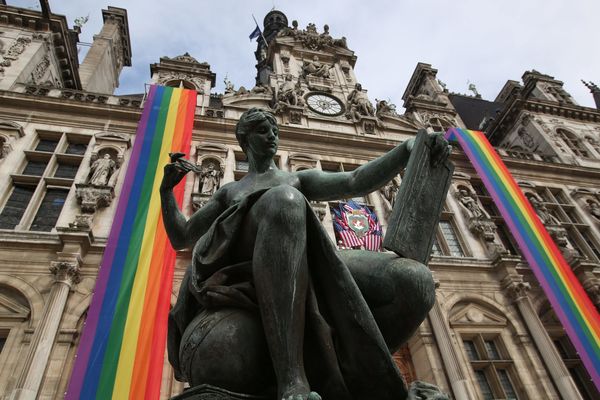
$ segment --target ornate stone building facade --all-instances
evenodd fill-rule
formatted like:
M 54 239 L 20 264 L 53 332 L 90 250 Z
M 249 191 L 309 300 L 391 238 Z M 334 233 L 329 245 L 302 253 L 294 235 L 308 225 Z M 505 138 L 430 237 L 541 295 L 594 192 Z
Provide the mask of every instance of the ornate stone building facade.
M 284 170 L 319 168 L 326 171 L 350 171 L 413 136 L 420 127 L 436 132 L 454 126 L 485 130 L 567 259 L 597 308 L 600 304 L 600 90 L 592 83 L 586 83 L 598 101 L 596 109 L 578 106 L 558 80 L 536 71 L 525 72 L 521 82 L 509 81 L 494 101 L 449 92 L 436 77 L 437 69 L 419 62 L 403 95 L 405 114 L 384 100 L 372 102 L 353 70 L 358 59 L 344 38 L 332 38 L 327 25 L 320 29 L 310 22 L 304 29 L 277 10 L 264 17 L 264 37 L 258 41 L 256 87 L 238 89 L 229 81 L 223 94 L 212 92 L 217 77 L 208 64 L 188 55 L 164 57 L 151 66 L 152 82 L 198 90 L 198 104 L 189 158 L 203 171 L 187 180 L 184 210 L 188 215 L 202 206 L 220 185 L 243 177 L 248 166 L 233 132 L 239 116 L 250 107 L 271 108 L 279 120 L 281 141 L 276 163 Z M 104 24 L 81 66 L 76 59 L 77 27 L 69 29 L 65 17 L 53 14 L 44 0 L 41 13 L 0 4 L 0 298 L 0 399 L 60 399 L 65 392 L 126 169 L 145 95 L 114 96 L 122 68 L 132 63 L 126 10 L 114 7 L 103 10 Z M 464 154 L 457 147 L 451 156 L 456 168 L 429 264 L 437 282 L 437 301 L 429 316 L 408 344 L 395 356 L 407 379 L 433 382 L 458 399 L 593 399 L 599 396 L 492 201 Z M 385 226 L 401 176 L 380 191 L 355 200 L 371 207 Z M 164 362 L 162 398 L 168 398 L 184 389 Z M 334 241 L 330 203 L 313 203 L 314 209 Z M 173 304 L 190 253 L 179 253 L 172 298 Z

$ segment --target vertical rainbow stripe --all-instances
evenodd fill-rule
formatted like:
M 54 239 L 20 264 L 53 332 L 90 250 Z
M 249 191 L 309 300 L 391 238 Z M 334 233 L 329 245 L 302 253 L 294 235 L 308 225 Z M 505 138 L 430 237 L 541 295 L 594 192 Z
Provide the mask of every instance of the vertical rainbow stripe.
M 571 269 L 508 170 L 483 133 L 479 131 L 454 128 L 447 131 L 446 138 L 458 141 L 490 193 L 518 244 L 570 338 L 596 386 L 600 390 L 600 316 Z
M 111 231 L 100 268 L 92 301 L 66 396 L 67 400 L 86 399 L 159 399 L 167 326 L 167 318 L 170 302 L 175 253 L 168 241 L 162 221 L 159 192 L 164 167 L 169 161 L 168 152 L 189 152 L 196 102 L 196 91 L 152 85 L 141 117 Z M 185 184 L 179 184 L 175 190 L 175 198 L 181 204 Z

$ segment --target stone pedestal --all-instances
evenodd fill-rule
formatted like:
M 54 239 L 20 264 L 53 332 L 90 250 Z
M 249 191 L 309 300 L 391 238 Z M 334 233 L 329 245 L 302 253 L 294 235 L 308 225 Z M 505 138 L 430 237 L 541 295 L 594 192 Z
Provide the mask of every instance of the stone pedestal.
M 93 213 L 100 208 L 109 206 L 114 196 L 114 191 L 112 187 L 106 186 L 98 186 L 87 184 L 76 184 L 76 196 L 78 201 L 81 206 L 81 210 L 85 213 Z

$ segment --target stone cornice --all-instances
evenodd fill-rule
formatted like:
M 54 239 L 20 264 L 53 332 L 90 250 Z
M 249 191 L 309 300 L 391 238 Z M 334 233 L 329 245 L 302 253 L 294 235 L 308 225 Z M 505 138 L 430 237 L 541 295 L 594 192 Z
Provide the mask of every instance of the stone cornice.
M 592 108 L 568 104 L 561 104 L 547 100 L 533 99 L 526 100 L 522 98 L 518 97 L 505 106 L 501 114 L 488 128 L 487 132 L 491 143 L 495 145 L 499 143 L 507 132 L 513 126 L 521 111 L 528 111 L 539 114 L 543 114 L 562 117 L 584 122 L 589 122 L 600 123 L 600 110 Z
M 38 32 L 51 32 L 54 51 L 61 67 L 62 80 L 66 88 L 81 89 L 81 84 L 79 76 L 78 67 L 79 67 L 76 44 L 78 40 L 78 32 L 68 28 L 67 20 L 65 16 L 52 14 L 47 19 L 41 12 L 22 8 L 4 5 L 0 5 L 0 25 L 7 25 Z

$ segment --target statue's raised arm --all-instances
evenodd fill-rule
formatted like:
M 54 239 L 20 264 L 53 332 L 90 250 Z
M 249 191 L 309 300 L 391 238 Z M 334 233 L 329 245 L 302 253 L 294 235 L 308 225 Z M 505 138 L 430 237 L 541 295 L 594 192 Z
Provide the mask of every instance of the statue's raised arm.
M 345 199 L 359 196 L 363 196 L 380 188 L 390 181 L 406 167 L 415 140 L 411 138 L 395 147 L 387 153 L 359 167 L 351 172 L 341 172 L 337 173 L 325 172 L 316 169 L 302 170 L 297 173 L 301 183 L 301 191 L 310 200 L 321 201 Z M 429 134 L 427 146 L 431 153 L 430 157 L 435 165 L 439 164 L 446 160 L 450 152 L 451 148 L 442 133 Z

